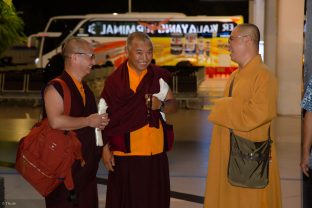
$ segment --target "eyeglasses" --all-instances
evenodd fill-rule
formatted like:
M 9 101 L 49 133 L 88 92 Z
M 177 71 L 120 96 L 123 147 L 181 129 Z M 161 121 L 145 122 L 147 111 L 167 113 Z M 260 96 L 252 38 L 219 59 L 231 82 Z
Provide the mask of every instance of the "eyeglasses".
M 228 41 L 229 43 L 234 40 L 237 39 L 244 37 L 246 37 L 250 35 L 248 34 L 244 35 L 232 36 L 229 37 Z
M 89 57 L 91 59 L 95 59 L 95 54 L 90 53 L 76 52 L 73 54 L 85 55 Z

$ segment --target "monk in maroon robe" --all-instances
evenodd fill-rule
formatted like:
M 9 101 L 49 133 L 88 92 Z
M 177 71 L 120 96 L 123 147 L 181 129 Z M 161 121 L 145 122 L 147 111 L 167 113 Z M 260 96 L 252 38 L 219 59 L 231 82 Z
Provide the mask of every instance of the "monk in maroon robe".
M 72 174 L 74 181 L 74 190 L 67 190 L 63 183 L 45 198 L 47 208 L 69 208 L 73 207 L 86 208 L 98 208 L 98 196 L 96 179 L 96 175 L 98 167 L 98 163 L 101 157 L 102 151 L 102 147 L 97 147 L 95 139 L 95 128 L 103 129 L 108 124 L 109 120 L 106 114 L 98 114 L 94 95 L 86 84 L 82 81 L 83 77 L 90 73 L 93 64 L 95 63 L 93 51 L 91 44 L 84 40 L 77 38 L 72 38 L 65 45 L 62 52 L 65 59 L 65 70 L 59 78 L 64 80 L 70 90 L 71 99 L 70 114 L 64 116 L 63 93 L 61 85 L 57 82 L 53 82 L 45 88 L 44 95 L 44 99 L 46 115 L 52 128 L 64 130 L 71 130 L 75 131 L 82 146 L 82 155 L 85 163 L 82 167 L 80 161 L 76 161 L 72 167 Z
M 103 158 L 104 164 L 109 171 L 106 200 L 106 208 L 169 208 L 170 202 L 170 186 L 168 160 L 166 152 L 171 147 L 172 139 L 172 133 L 170 126 L 165 121 L 162 113 L 172 113 L 176 111 L 177 106 L 172 92 L 167 84 L 172 80 L 169 72 L 154 65 L 150 64 L 153 56 L 153 47 L 150 39 L 145 33 L 139 32 L 134 32 L 128 36 L 126 51 L 128 58 L 124 63 L 107 78 L 102 94 L 108 106 L 107 110 L 110 120 L 108 125 L 103 132 L 104 141 L 105 145 L 103 149 Z

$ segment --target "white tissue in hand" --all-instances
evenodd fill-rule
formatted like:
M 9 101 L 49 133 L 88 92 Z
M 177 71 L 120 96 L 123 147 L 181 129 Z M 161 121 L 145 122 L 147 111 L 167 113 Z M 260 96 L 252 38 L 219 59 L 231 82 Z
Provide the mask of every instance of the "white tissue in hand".
M 166 97 L 169 90 L 169 86 L 161 77 L 159 80 L 160 88 L 160 89 L 159 93 L 153 94 L 153 96 L 157 97 L 160 101 L 164 101 Z M 166 122 L 165 114 L 162 111 L 161 113 L 160 111 L 161 115 Z
M 157 97 L 160 101 L 164 101 L 167 95 L 169 88 L 168 84 L 161 78 L 159 79 L 160 89 L 159 93 L 153 94 L 153 96 Z
M 108 107 L 105 100 L 102 97 L 99 101 L 98 106 L 98 114 L 101 114 L 106 113 L 107 107 Z M 101 131 L 101 129 L 96 128 L 95 130 L 96 142 L 96 146 L 103 146 L 103 141 Z
M 106 113 L 107 107 L 108 107 L 105 100 L 102 98 L 99 100 L 98 107 L 98 113 L 101 114 Z

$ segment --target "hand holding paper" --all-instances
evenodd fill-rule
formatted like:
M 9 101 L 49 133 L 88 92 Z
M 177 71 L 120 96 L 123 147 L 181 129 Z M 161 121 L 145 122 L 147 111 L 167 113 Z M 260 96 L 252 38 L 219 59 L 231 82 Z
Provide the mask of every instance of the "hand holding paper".
M 169 87 L 167 83 L 161 78 L 159 79 L 160 89 L 159 93 L 154 94 L 152 95 L 156 97 L 161 101 L 165 101 L 165 99 L 169 90 Z M 166 120 L 165 115 L 163 112 L 160 112 L 164 120 Z
M 98 113 L 101 114 L 106 113 L 107 107 L 108 107 L 104 99 L 102 97 L 99 101 L 98 106 Z M 101 131 L 100 129 L 96 128 L 95 130 L 96 142 L 96 146 L 103 146 L 103 141 Z
M 167 83 L 161 78 L 159 79 L 160 89 L 159 93 L 153 94 L 153 96 L 157 97 L 160 101 L 164 101 L 166 97 L 169 90 L 169 87 Z

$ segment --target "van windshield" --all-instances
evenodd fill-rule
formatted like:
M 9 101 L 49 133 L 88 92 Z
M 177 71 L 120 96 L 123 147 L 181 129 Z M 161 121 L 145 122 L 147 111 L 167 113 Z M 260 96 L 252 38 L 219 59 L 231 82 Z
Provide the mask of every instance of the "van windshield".
M 43 50 L 43 54 L 45 54 L 57 48 L 62 42 L 72 31 L 76 26 L 83 18 L 82 17 L 80 18 L 59 18 L 52 20 L 50 24 L 46 30 L 46 32 L 61 32 L 61 36 L 57 37 L 53 37 L 47 38 L 44 39 Z

